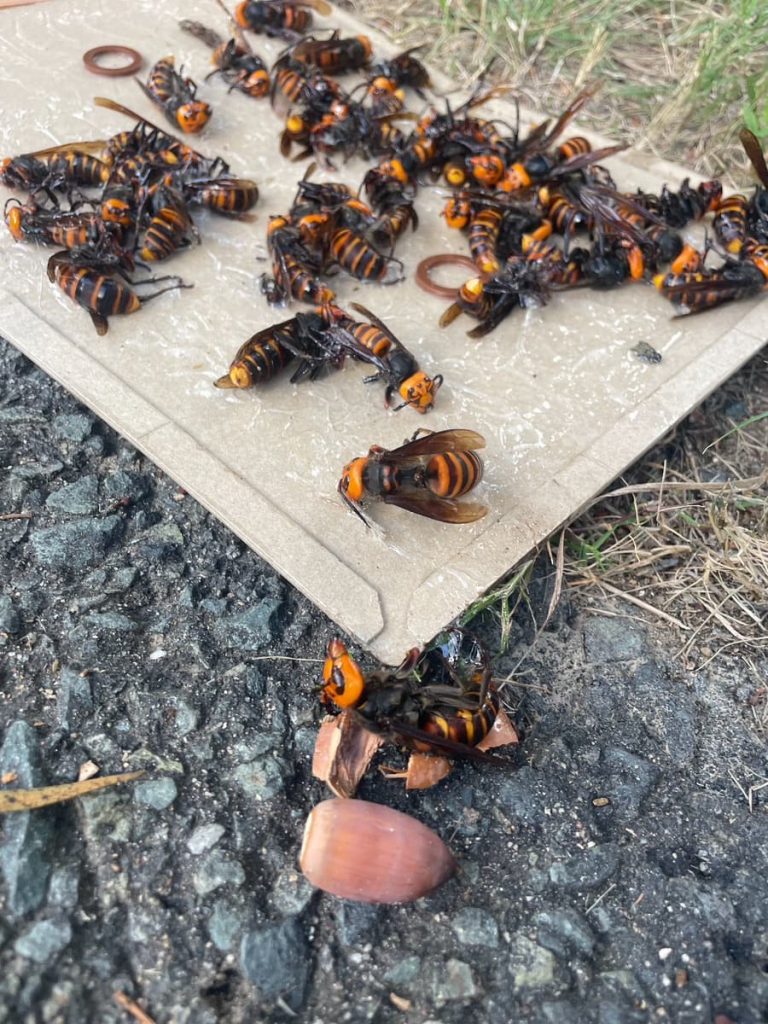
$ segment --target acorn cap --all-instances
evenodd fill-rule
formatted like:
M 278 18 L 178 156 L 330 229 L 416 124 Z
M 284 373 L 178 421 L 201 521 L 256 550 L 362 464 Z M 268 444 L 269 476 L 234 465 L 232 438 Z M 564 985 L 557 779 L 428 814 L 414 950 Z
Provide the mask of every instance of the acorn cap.
M 382 805 L 358 800 L 330 799 L 317 805 L 310 814 L 306 824 L 299 860 L 302 872 L 314 886 L 341 898 L 370 903 L 398 903 L 414 901 L 432 891 L 452 876 L 457 866 L 452 854 L 436 834 L 412 817 Z

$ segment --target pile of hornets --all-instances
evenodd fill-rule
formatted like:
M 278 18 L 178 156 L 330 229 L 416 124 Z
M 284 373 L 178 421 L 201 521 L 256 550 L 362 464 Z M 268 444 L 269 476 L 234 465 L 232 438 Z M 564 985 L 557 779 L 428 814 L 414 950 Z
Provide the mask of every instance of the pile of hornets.
M 439 322 L 444 327 L 463 315 L 477 322 L 467 333 L 475 339 L 494 331 L 514 310 L 545 305 L 554 293 L 585 287 L 601 290 L 647 281 L 683 316 L 756 295 L 768 286 L 768 166 L 757 138 L 744 128 L 740 138 L 760 183 L 751 195 L 725 195 L 717 179 L 653 193 L 621 191 L 602 162 L 625 147 L 593 148 L 587 138 L 565 135 L 571 121 L 598 90 L 595 85 L 582 90 L 559 117 L 528 129 L 481 115 L 485 104 L 510 90 L 481 83 L 464 103 L 429 102 L 430 78 L 416 47 L 377 63 L 370 38 L 312 29 L 314 14 L 329 15 L 326 0 L 243 0 L 231 14 L 216 0 L 229 19 L 228 37 L 198 22 L 181 21 L 181 28 L 208 50 L 212 71 L 233 91 L 271 106 L 282 122 L 278 147 L 286 161 L 310 160 L 289 210 L 269 216 L 266 241 L 271 273 L 260 275 L 260 290 L 269 306 L 308 306 L 247 338 L 216 387 L 244 390 L 265 384 L 289 368 L 291 383 L 314 380 L 351 360 L 371 367 L 367 381 L 381 381 L 386 405 L 426 413 L 434 406 L 443 378 L 426 374 L 403 342 L 365 306 L 351 302 L 349 312 L 339 307 L 332 281 L 336 273 L 373 286 L 395 286 L 406 273 L 394 250 L 405 232 L 419 229 L 416 201 L 420 189 L 440 190 L 446 199 L 442 213 L 447 227 L 466 234 L 472 276 L 453 292 Z M 96 104 L 133 119 L 133 127 L 103 140 L 69 143 L 0 160 L 0 183 L 25 196 L 7 199 L 4 220 L 14 240 L 56 248 L 46 264 L 49 279 L 89 314 L 99 334 L 106 334 L 109 316 L 135 313 L 148 301 L 168 291 L 192 287 L 176 275 L 139 276 L 201 239 L 193 216 L 201 207 L 228 218 L 246 218 L 260 196 L 256 182 L 234 176 L 221 156 L 206 157 L 173 133 L 200 134 L 214 113 L 170 55 L 157 61 L 140 87 L 173 129 L 164 129 L 113 100 L 97 98 Z M 494 761 L 473 749 L 492 727 L 499 708 L 486 653 L 472 636 L 455 629 L 424 651 L 412 650 L 398 669 L 365 675 L 338 638 L 330 642 L 323 675 L 323 700 L 354 713 L 362 726 L 408 748 Z M 418 430 L 398 448 L 374 447 L 345 466 L 337 488 L 342 500 L 369 526 L 361 503 L 372 498 L 440 522 L 464 524 L 486 515 L 486 505 L 462 500 L 482 479 L 482 435 L 467 429 Z M 316 170 L 334 171 L 354 155 L 371 163 L 357 189 L 341 181 L 317 181 Z M 270 69 L 251 46 L 245 33 L 265 34 L 287 44 Z M 703 247 L 696 247 L 682 235 L 690 223 L 708 219 Z M 420 101 L 421 113 L 406 110 L 409 93 Z M 357 83 L 346 89 L 341 82 L 352 73 Z

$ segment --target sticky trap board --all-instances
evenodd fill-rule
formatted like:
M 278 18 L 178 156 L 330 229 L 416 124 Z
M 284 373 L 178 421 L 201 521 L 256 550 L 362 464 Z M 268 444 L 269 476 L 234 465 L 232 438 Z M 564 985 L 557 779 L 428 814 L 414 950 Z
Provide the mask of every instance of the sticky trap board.
M 105 138 L 132 125 L 130 121 L 93 105 L 93 96 L 108 95 L 164 126 L 164 121 L 131 78 L 97 78 L 82 67 L 83 51 L 109 42 L 132 46 L 146 57 L 141 77 L 158 58 L 173 53 L 215 109 L 209 126 L 189 142 L 206 155 L 222 154 L 236 175 L 255 178 L 262 192 L 253 223 L 196 215 L 203 241 L 161 266 L 194 284 L 194 290 L 164 295 L 133 316 L 111 318 L 108 336 L 98 338 L 87 315 L 46 280 L 45 265 L 51 251 L 15 243 L 1 231 L 0 333 L 131 441 L 331 617 L 386 663 L 396 664 L 410 646 L 428 640 L 619 474 L 757 350 L 766 340 L 766 306 L 738 303 L 697 317 L 673 320 L 671 306 L 649 286 L 633 285 L 606 294 L 583 289 L 554 297 L 546 308 L 516 313 L 481 342 L 465 337 L 474 323 L 462 317 L 446 330 L 436 325 L 447 301 L 425 295 L 413 282 L 414 265 L 426 254 L 467 251 L 465 238 L 446 229 L 438 214 L 445 200 L 436 189 L 421 188 L 417 200 L 420 228 L 397 243 L 408 279 L 392 288 L 360 284 L 340 273 L 334 280 L 340 306 L 360 301 L 388 324 L 430 374 L 446 377 L 432 414 L 384 410 L 382 385 L 361 383 L 368 367 L 353 363 L 326 379 L 293 387 L 284 378 L 251 392 L 220 392 L 212 387 L 246 337 L 293 312 L 271 311 L 259 291 L 268 216 L 287 212 L 307 163 L 289 163 L 278 152 L 281 123 L 266 101 L 230 93 L 219 77 L 203 83 L 211 59 L 205 45 L 178 30 L 179 18 L 197 19 L 226 35 L 227 23 L 212 0 L 119 3 L 55 0 L 49 4 L 0 12 L 2 107 L 0 154 L 13 155 L 68 141 Z M 342 465 L 374 443 L 393 449 L 424 425 L 432 429 L 473 428 L 487 437 L 486 477 L 480 493 L 492 508 L 486 519 L 468 526 L 443 525 L 379 503 L 369 509 L 382 530 L 370 531 L 341 504 L 335 491 Z M 686 175 L 681 168 L 630 153 L 608 162 L 620 188 L 658 190 L 665 181 L 676 188 Z M 378 60 L 397 52 L 383 37 L 341 11 L 317 23 L 372 36 Z M 317 180 L 342 180 L 357 188 L 368 164 L 354 159 L 335 172 L 318 172 Z M 253 48 L 271 63 L 284 44 L 249 34 Z M 640 342 L 651 343 L 663 356 L 662 363 L 646 364 L 630 350 Z M 514 122 L 513 106 L 494 101 L 477 113 Z M 523 111 L 523 128 L 541 119 Z

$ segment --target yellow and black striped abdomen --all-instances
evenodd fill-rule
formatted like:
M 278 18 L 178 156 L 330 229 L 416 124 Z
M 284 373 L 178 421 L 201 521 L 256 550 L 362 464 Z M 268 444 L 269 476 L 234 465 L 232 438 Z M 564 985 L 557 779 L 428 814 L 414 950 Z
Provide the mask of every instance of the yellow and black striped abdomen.
M 191 226 L 190 218 L 183 209 L 173 206 L 167 206 L 160 209 L 152 219 L 147 229 L 141 254 L 141 258 L 149 262 L 162 260 L 173 254 L 183 243 Z
M 438 496 L 446 498 L 455 498 L 466 494 L 481 481 L 483 473 L 483 462 L 474 450 L 463 452 L 449 452 L 432 456 L 426 465 L 425 478 L 427 487 Z
M 476 710 L 460 709 L 450 712 L 442 712 L 437 710 L 423 712 L 418 725 L 424 732 L 467 746 L 474 747 L 488 734 L 497 716 L 500 704 L 498 694 L 490 687 L 482 706 Z M 424 744 L 425 749 L 429 749 L 428 745 Z
M 741 251 L 746 237 L 748 213 L 748 202 L 745 196 L 741 194 L 734 194 L 720 202 L 713 220 L 713 228 L 718 239 L 730 255 L 738 255 Z
M 287 365 L 292 358 L 292 354 L 273 336 L 256 343 L 251 339 L 243 345 L 237 354 L 233 367 L 237 365 L 243 370 L 249 381 L 249 386 L 269 381 L 272 377 Z M 229 374 L 232 376 L 232 366 Z
M 377 357 L 384 359 L 392 345 L 392 340 L 376 326 L 366 323 L 357 323 L 349 328 L 350 332 L 360 344 Z
M 140 301 L 137 295 L 129 288 L 110 276 L 102 274 L 92 268 L 63 265 L 57 269 L 55 279 L 60 288 L 74 301 L 86 309 L 103 316 L 132 313 L 139 309 Z
M 390 261 L 383 257 L 362 238 L 347 228 L 343 228 L 335 233 L 331 241 L 331 252 L 334 259 L 346 272 L 361 280 L 379 280 L 386 276 Z
M 481 272 L 485 274 L 495 274 L 500 268 L 501 264 L 496 255 L 496 249 L 503 218 L 501 211 L 491 208 L 484 208 L 471 220 L 469 232 L 469 245 L 471 258 Z

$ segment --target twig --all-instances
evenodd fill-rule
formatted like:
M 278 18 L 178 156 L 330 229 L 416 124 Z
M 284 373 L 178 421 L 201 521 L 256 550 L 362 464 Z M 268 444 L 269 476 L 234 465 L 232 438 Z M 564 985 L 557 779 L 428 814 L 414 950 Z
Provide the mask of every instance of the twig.
M 19 512 L 17 513 L 10 513 L 0 514 L 0 521 L 4 521 L 29 520 L 33 518 L 33 514 L 30 512 Z
M 594 910 L 612 890 L 616 888 L 616 884 L 612 883 L 586 910 L 585 913 L 587 914 Z
M 145 1013 L 137 1003 L 121 991 L 114 992 L 114 1000 L 117 1005 L 133 1016 L 136 1021 L 140 1024 L 155 1024 L 152 1018 Z

